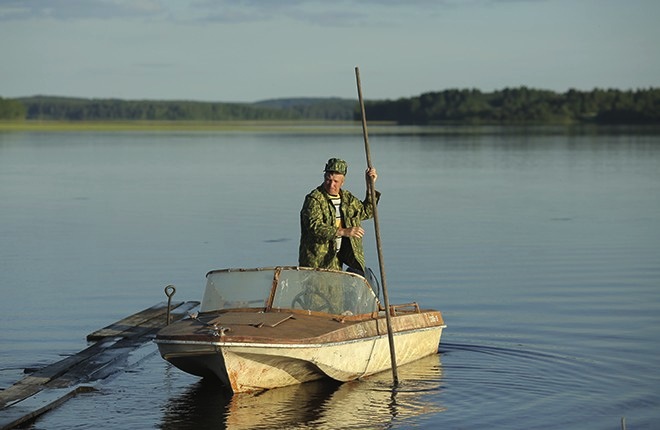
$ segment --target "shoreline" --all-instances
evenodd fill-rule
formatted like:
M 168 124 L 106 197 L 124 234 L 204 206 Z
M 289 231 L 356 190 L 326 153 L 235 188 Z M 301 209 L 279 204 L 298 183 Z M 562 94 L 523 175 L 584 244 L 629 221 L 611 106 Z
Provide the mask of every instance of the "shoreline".
M 362 135 L 361 121 L 324 121 L 320 120 L 286 121 L 131 121 L 26 121 L 0 121 L 0 132 L 201 132 L 246 133 L 301 134 L 351 134 Z M 435 125 L 399 125 L 393 122 L 370 122 L 368 126 L 369 135 L 472 135 L 495 134 L 613 134 L 625 133 L 630 134 L 660 134 L 660 125 L 608 125 L 586 124 L 519 124 L 463 125 L 457 124 Z
M 360 123 L 347 121 L 343 122 L 337 121 L 330 122 L 316 121 L 224 121 L 220 122 L 210 121 L 31 121 L 0 121 L 0 132 L 5 131 L 65 132 L 104 131 L 118 132 L 127 131 L 161 131 L 165 132 L 176 131 L 210 131 L 233 132 L 324 132 L 331 131 L 336 133 L 345 130 L 360 130 Z

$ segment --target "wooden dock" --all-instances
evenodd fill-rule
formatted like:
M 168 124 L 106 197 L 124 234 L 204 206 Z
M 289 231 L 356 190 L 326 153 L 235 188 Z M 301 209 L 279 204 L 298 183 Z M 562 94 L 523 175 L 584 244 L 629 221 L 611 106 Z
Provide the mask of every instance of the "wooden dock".
M 198 306 L 200 302 L 171 302 L 169 313 L 167 303 L 163 302 L 132 315 L 88 335 L 87 340 L 95 343 L 76 354 L 34 372 L 0 392 L 0 430 L 11 429 L 44 413 L 58 406 L 78 393 L 94 391 L 94 382 L 124 370 L 129 354 L 154 338 L 156 332 L 167 324 L 167 317 L 172 321 L 181 319 Z

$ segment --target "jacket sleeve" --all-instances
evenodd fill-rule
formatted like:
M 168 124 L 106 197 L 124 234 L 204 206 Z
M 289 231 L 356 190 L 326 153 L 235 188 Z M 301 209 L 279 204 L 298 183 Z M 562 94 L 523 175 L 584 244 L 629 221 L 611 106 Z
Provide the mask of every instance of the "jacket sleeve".
M 360 226 L 360 221 L 373 218 L 374 212 L 374 207 L 371 201 L 371 196 L 368 194 L 365 200 L 361 201 L 353 195 L 347 192 L 346 196 L 348 204 L 345 206 L 344 221 L 347 227 Z M 380 192 L 376 191 L 376 196 L 377 202 L 380 198 Z

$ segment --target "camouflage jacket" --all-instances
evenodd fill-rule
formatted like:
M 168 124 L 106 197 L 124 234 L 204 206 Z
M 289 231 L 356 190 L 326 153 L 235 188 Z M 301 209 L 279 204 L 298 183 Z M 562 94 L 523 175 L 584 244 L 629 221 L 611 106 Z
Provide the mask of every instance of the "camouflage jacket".
M 323 187 L 319 186 L 307 195 L 300 213 L 301 233 L 299 251 L 299 266 L 335 269 L 341 270 L 342 263 L 356 269 L 365 270 L 365 257 L 361 238 L 343 238 L 339 252 L 337 252 L 336 239 L 337 228 L 335 224 L 335 209 Z M 360 226 L 360 221 L 373 218 L 373 207 L 369 194 L 365 200 L 361 201 L 348 191 L 340 189 L 341 204 L 340 209 L 344 228 Z M 378 201 L 381 193 L 376 192 Z

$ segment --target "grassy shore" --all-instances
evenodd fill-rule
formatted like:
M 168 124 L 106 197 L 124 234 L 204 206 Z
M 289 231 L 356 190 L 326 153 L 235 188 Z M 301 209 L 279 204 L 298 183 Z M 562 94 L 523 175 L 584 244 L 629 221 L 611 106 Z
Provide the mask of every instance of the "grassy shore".
M 226 121 L 220 122 L 198 121 L 0 121 L 0 131 L 62 132 L 93 131 L 162 131 L 166 132 L 177 131 L 214 131 L 237 132 L 276 132 L 299 133 L 348 133 L 361 132 L 361 126 L 359 122 L 343 121 Z
M 263 133 L 274 134 L 341 134 L 362 135 L 361 123 L 352 121 L 309 121 L 184 121 L 0 121 L 0 132 L 171 132 Z M 512 134 L 590 134 L 660 134 L 660 125 L 639 126 L 613 126 L 589 124 L 557 125 L 443 125 L 428 126 L 399 125 L 389 122 L 370 122 L 368 127 L 369 135 L 437 135 L 442 136 L 455 135 Z

